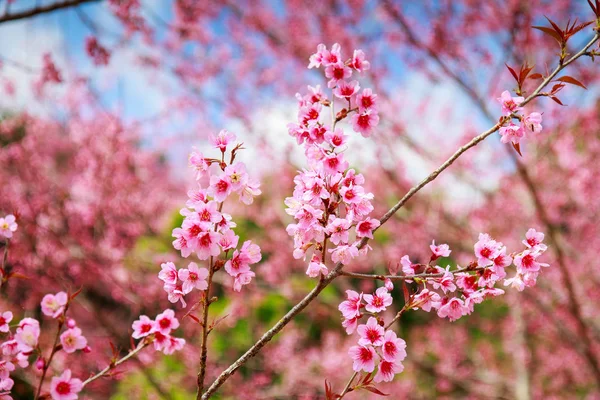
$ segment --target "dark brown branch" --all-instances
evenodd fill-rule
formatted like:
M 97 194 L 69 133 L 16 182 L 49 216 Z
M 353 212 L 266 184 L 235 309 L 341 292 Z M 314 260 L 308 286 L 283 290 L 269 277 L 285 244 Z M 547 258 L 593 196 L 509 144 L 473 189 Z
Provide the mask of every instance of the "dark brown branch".
M 53 3 L 47 5 L 37 6 L 26 10 L 14 12 L 12 13 L 7 11 L 4 15 L 0 16 L 0 23 L 12 21 L 29 18 L 39 15 L 53 12 L 59 10 L 77 6 L 86 3 L 97 2 L 102 0 L 64 0 L 62 1 L 57 1 Z

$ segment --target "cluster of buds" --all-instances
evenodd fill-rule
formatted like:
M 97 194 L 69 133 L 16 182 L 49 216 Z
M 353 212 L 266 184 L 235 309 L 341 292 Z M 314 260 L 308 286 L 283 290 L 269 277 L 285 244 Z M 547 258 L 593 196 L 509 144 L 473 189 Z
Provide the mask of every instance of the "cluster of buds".
M 298 122 L 287 125 L 290 135 L 296 138 L 298 143 L 304 146 L 309 168 L 299 172 L 294 179 L 295 185 L 293 196 L 286 199 L 286 212 L 294 217 L 298 223 L 288 225 L 287 231 L 294 239 L 294 257 L 307 259 L 308 251 L 313 249 L 306 275 L 314 277 L 328 272 L 324 262 L 327 254 L 327 241 L 336 246 L 328 250 L 333 261 L 347 264 L 359 254 L 358 241 L 364 237 L 373 238 L 372 233 L 379 225 L 379 221 L 367 217 L 373 209 L 371 202 L 373 195 L 364 190 L 364 176 L 355 172 L 344 158 L 348 137 L 336 124 L 352 114 L 351 122 L 354 129 L 367 138 L 379 121 L 376 108 L 377 97 L 369 88 L 361 91 L 357 81 L 347 82 L 353 71 L 362 72 L 370 67 L 362 51 L 356 49 L 352 58 L 344 62 L 339 45 L 335 43 L 330 51 L 323 45 L 319 45 L 317 53 L 311 56 L 309 68 L 323 66 L 334 96 L 342 100 L 347 105 L 336 114 L 334 108 L 335 98 L 329 99 L 321 90 L 321 86 L 309 87 L 309 93 L 303 96 L 297 93 L 299 103 Z M 327 107 L 333 116 L 331 124 L 325 123 Z
M 198 189 L 188 191 L 187 207 L 181 210 L 181 214 L 185 217 L 181 227 L 173 230 L 173 247 L 180 251 L 182 256 L 187 257 L 194 252 L 200 261 L 210 260 L 209 267 L 215 271 L 225 266 L 225 271 L 232 277 L 234 290 L 240 291 L 242 286 L 250 283 L 255 274 L 249 267 L 262 259 L 259 246 L 248 241 L 244 242 L 240 250 L 236 250 L 239 238 L 232 229 L 236 227 L 231 216 L 223 211 L 223 202 L 234 193 L 238 194 L 241 202 L 248 205 L 252 203 L 254 196 L 261 194 L 259 182 L 249 177 L 243 162 L 235 162 L 237 152 L 243 148 L 241 142 L 232 146 L 228 163 L 225 156 L 229 147 L 236 139 L 235 135 L 223 129 L 218 135 L 210 137 L 210 141 L 221 153 L 220 159 L 206 158 L 195 149 L 188 158 L 198 181 Z M 197 263 L 191 262 L 186 269 L 177 270 L 173 263 L 163 263 L 159 277 L 164 283 L 164 288 L 171 302 L 181 301 L 185 308 L 184 296 L 194 289 L 205 290 L 208 286 L 206 279 L 211 272 L 205 268 L 198 268 Z M 217 260 L 223 253 L 225 258 Z

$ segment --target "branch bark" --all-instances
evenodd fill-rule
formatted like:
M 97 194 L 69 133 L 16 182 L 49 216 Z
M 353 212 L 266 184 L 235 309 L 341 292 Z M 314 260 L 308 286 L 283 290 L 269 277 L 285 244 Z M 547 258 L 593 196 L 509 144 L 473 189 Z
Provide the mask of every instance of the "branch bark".
M 5 13 L 0 16 L 0 24 L 6 22 L 29 18 L 36 16 L 53 12 L 59 10 L 77 6 L 86 3 L 98 2 L 103 0 L 62 0 L 50 4 L 34 7 L 26 10 L 14 12 L 12 13 L 7 9 Z

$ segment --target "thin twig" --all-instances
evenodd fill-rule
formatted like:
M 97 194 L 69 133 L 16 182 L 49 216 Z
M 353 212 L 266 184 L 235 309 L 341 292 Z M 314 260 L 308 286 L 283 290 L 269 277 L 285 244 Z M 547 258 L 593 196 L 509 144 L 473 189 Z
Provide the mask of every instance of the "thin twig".
M 7 12 L 0 17 L 0 23 L 17 20 L 24 19 L 43 14 L 51 13 L 51 12 L 80 5 L 86 3 L 96 2 L 102 0 L 65 0 L 61 1 L 57 1 L 53 3 L 47 5 L 37 6 L 26 10 L 10 13 L 7 8 Z
M 149 341 L 143 340 L 138 345 L 138 346 L 122 358 L 110 364 L 105 368 L 96 374 L 86 380 L 82 383 L 82 387 L 84 387 L 90 383 L 104 376 L 110 371 L 128 360 L 136 355 L 151 343 Z

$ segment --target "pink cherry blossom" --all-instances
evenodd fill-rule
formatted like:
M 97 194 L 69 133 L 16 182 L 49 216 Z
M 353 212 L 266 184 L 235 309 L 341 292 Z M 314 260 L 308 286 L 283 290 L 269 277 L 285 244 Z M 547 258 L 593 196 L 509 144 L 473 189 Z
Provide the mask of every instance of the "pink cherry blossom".
M 354 114 L 351 119 L 352 126 L 354 130 L 359 133 L 366 138 L 370 136 L 373 130 L 379 123 L 379 118 L 378 114 L 371 109 L 368 109 L 360 113 Z
M 24 318 L 19 324 L 19 326 L 16 331 L 15 338 L 17 345 L 18 350 L 22 352 L 30 352 L 37 346 L 40 333 L 39 321 L 31 318 Z
M 345 319 L 342 323 L 342 325 L 345 329 L 347 334 L 349 335 L 351 334 L 357 329 L 359 317 L 355 317 L 350 319 Z
M 155 319 L 157 332 L 159 332 L 164 335 L 168 335 L 171 331 L 179 327 L 179 322 L 175 315 L 173 310 L 168 309 L 159 314 Z
M 70 369 L 66 369 L 63 374 L 58 377 L 53 377 L 51 381 L 51 388 L 50 392 L 53 400 L 75 400 L 78 398 L 78 394 L 83 388 L 81 380 L 76 378 L 72 378 Z
M 450 251 L 448 244 L 444 244 L 436 245 L 434 240 L 432 243 L 430 246 L 430 248 L 435 258 L 444 257 L 449 257 L 451 250 Z
M 369 294 L 364 294 L 363 298 L 367 304 L 365 308 L 368 312 L 378 313 L 382 311 L 386 310 L 386 308 L 392 304 L 392 298 L 385 287 L 379 287 L 373 295 Z
M 83 336 L 80 328 L 75 327 L 75 328 L 68 329 L 60 335 L 60 341 L 64 351 L 67 353 L 72 353 L 78 350 L 84 349 L 87 345 L 87 339 Z
M 367 322 L 367 324 L 363 324 L 358 326 L 357 331 L 360 337 L 358 344 L 362 346 L 366 346 L 370 345 L 375 346 L 381 346 L 384 342 L 384 329 L 378 322 L 376 318 L 370 317 Z
M 356 317 L 360 315 L 361 302 L 363 294 L 352 290 L 346 290 L 347 299 L 341 303 L 338 308 L 342 313 L 345 319 L 351 319 Z
M 232 133 L 226 130 L 221 130 L 216 136 L 214 134 L 209 135 L 209 140 L 214 147 L 217 148 L 222 152 L 226 151 L 228 145 L 236 140 L 236 136 Z
M 412 305 L 415 310 L 419 308 L 426 312 L 430 312 L 432 308 L 437 309 L 441 304 L 441 298 L 439 294 L 428 289 L 424 288 L 418 294 L 414 296 Z
M 313 255 L 307 269 L 306 274 L 310 277 L 316 277 L 322 274 L 322 275 L 326 275 L 328 273 L 328 269 L 327 268 L 318 255 Z
M 354 245 L 342 245 L 328 251 L 332 253 L 332 259 L 335 263 L 340 262 L 346 265 L 350 263 L 352 259 L 358 256 L 358 248 Z
M 382 382 L 391 382 L 396 374 L 402 372 L 404 368 L 402 364 L 392 361 L 382 360 L 378 366 L 378 370 L 373 379 L 373 381 L 377 383 Z
M 512 97 L 509 91 L 506 90 L 501 93 L 501 96 L 497 100 L 501 103 L 503 115 L 508 116 L 518 111 L 522 110 L 522 107 L 518 106 L 524 101 L 524 97 Z
M 255 273 L 252 271 L 245 271 L 237 274 L 234 278 L 234 283 L 233 285 L 234 291 L 240 292 L 242 287 L 242 286 L 246 285 L 250 283 L 253 277 L 255 277 Z
M 365 237 L 373 239 L 372 231 L 380 226 L 380 221 L 376 219 L 370 218 L 366 218 L 366 219 L 358 223 L 356 227 L 356 231 L 357 237 Z
M 4 360 L 0 362 L 0 380 L 3 380 L 9 378 L 10 373 L 15 370 L 15 366 L 11 362 Z
M 13 314 L 11 311 L 7 311 L 0 314 L 0 332 L 9 332 L 9 324 L 12 320 L 13 318 Z
M 358 50 L 354 50 L 352 60 L 351 66 L 359 72 L 363 72 L 369 69 L 370 69 L 370 65 L 369 61 L 367 61 L 364 53 L 362 50 L 356 49 Z
M 454 321 L 466 314 L 467 310 L 465 306 L 464 301 L 456 297 L 450 299 L 444 298 L 442 301 L 442 303 L 438 309 L 437 313 L 440 318 L 445 318 L 447 317 L 450 321 Z
M 223 202 L 231 193 L 233 189 L 233 187 L 228 177 L 224 175 L 220 176 L 212 175 L 210 179 L 210 185 L 208 191 L 209 195 L 213 196 L 214 199 L 219 202 Z
M 445 271 L 443 276 L 440 278 L 434 278 L 432 281 L 432 285 L 434 289 L 439 289 L 441 288 L 444 293 L 450 292 L 454 292 L 456 290 L 456 286 L 454 282 L 454 275 L 450 272 L 448 267 Z
M 478 242 L 474 246 L 474 250 L 479 266 L 487 266 L 493 263 L 493 261 L 500 253 L 500 248 L 501 244 L 492 239 L 488 234 L 480 233 Z
M 187 269 L 180 269 L 178 273 L 179 279 L 183 282 L 182 286 L 182 290 L 185 295 L 190 292 L 195 288 L 199 290 L 203 290 L 207 289 L 208 285 L 206 278 L 208 277 L 209 271 L 205 268 L 199 268 L 197 264 L 193 262 L 189 263 L 189 264 Z
M 371 89 L 366 88 L 358 95 L 356 99 L 356 103 L 358 107 L 359 113 L 363 113 L 369 110 L 377 111 L 377 95 L 373 93 Z
M 341 63 L 329 64 L 325 69 L 325 76 L 329 79 L 328 84 L 328 88 L 333 88 L 338 85 L 342 81 L 346 80 L 351 77 L 352 73 L 352 69 Z
M 197 257 L 201 260 L 206 260 L 212 256 L 217 256 L 220 254 L 221 250 L 219 246 L 220 234 L 212 231 L 203 232 L 198 235 L 197 245 L 196 249 L 196 253 Z
M 376 353 L 373 347 L 369 346 L 365 347 L 361 346 L 354 346 L 349 349 L 349 354 L 353 360 L 353 370 L 357 372 L 362 371 L 368 372 L 372 372 L 375 368 L 375 363 Z
M 501 143 L 507 143 L 512 142 L 513 144 L 517 144 L 521 141 L 524 136 L 524 132 L 521 126 L 515 124 L 509 121 L 509 125 L 503 126 L 499 129 L 499 133 L 501 136 Z
M 171 284 L 173 285 L 177 283 L 178 272 L 176 266 L 171 262 L 161 263 L 161 270 L 158 275 L 159 279 L 167 284 Z
M 522 126 L 525 131 L 529 133 L 533 133 L 536 134 L 542 132 L 542 114 L 538 112 L 532 112 L 523 118 L 522 122 Z
M 248 176 L 245 165 L 241 161 L 234 164 L 227 166 L 224 171 L 230 182 L 231 182 L 232 190 L 238 192 L 244 187 L 245 187 L 248 181 Z
M 536 272 L 540 270 L 540 267 L 547 267 L 549 264 L 537 262 L 537 258 L 541 255 L 541 251 L 537 250 L 525 250 L 514 257 L 514 263 L 519 273 Z
M 209 166 L 210 168 L 210 163 L 205 159 L 203 155 L 194 148 L 192 152 L 189 156 L 189 163 L 191 167 L 195 169 L 195 178 L 198 180 L 205 176 L 208 172 Z
M 182 283 L 179 282 L 175 284 L 164 284 L 163 289 L 167 292 L 168 300 L 172 303 L 177 303 L 179 300 L 184 308 L 187 306 L 184 298 L 185 294 L 183 291 Z
M 329 223 L 326 228 L 325 231 L 330 235 L 330 239 L 333 244 L 337 245 L 341 243 L 347 243 L 349 238 L 349 234 L 348 230 L 350 227 L 351 223 L 348 219 L 336 218 L 332 216 Z
M 17 230 L 18 226 L 15 216 L 10 214 L 0 219 L 0 235 L 1 235 L 8 239 L 12 238 L 14 232 Z
M 337 86 L 333 92 L 336 97 L 343 99 L 350 99 L 354 95 L 360 90 L 360 86 L 358 81 L 354 80 L 350 82 L 343 81 L 339 81 Z
M 132 327 L 134 331 L 132 335 L 133 339 L 139 339 L 147 336 L 151 334 L 155 331 L 156 327 L 156 322 L 145 315 L 140 315 L 139 319 L 133 322 Z
M 546 245 L 542 243 L 544 239 L 545 233 L 539 232 L 532 228 L 530 228 L 526 233 L 526 239 L 522 243 L 529 248 L 538 249 L 542 251 L 546 251 L 547 247 Z

